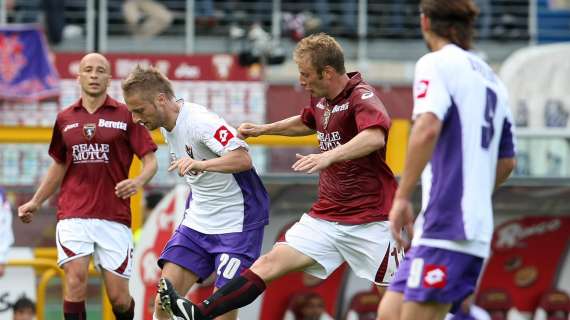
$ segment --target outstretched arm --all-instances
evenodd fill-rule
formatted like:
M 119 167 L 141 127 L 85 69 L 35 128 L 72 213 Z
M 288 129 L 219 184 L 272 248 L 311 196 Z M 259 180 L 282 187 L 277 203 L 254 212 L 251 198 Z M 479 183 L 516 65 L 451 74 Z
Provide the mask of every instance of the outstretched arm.
M 262 135 L 272 135 L 295 136 L 303 136 L 315 133 L 315 130 L 308 127 L 302 122 L 300 114 L 292 117 L 268 124 L 263 124 L 259 125 L 250 123 L 244 123 L 239 126 L 238 131 L 238 136 L 242 139 L 250 137 L 256 137 Z
M 303 155 L 297 154 L 298 161 L 291 167 L 296 171 L 301 171 L 311 173 L 322 170 L 334 163 L 360 158 L 365 156 L 385 146 L 385 135 L 383 129 L 375 127 L 363 130 L 359 133 L 348 142 L 333 149 L 319 154 L 310 154 L 305 156 Z

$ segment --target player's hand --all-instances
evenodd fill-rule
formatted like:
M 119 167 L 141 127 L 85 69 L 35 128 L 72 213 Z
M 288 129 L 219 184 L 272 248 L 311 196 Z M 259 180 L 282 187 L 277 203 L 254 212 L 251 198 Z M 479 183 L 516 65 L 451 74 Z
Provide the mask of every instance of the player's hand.
M 18 208 L 18 215 L 20 219 L 23 223 L 30 223 L 32 220 L 34 214 L 39 208 L 39 204 L 32 200 L 22 205 Z
M 250 123 L 243 123 L 237 128 L 238 134 L 238 138 L 243 139 L 245 139 L 249 137 L 256 137 L 262 134 L 262 125 L 258 125 Z
M 178 175 L 181 177 L 185 176 L 186 174 L 197 175 L 205 170 L 203 161 L 198 161 L 193 159 L 189 157 L 186 157 L 173 161 L 167 171 L 172 171 L 178 169 Z
M 409 199 L 395 198 L 391 209 L 389 214 L 390 228 L 392 235 L 397 242 L 400 248 L 407 248 L 409 245 L 409 239 L 413 239 L 413 211 L 411 203 Z M 407 233 L 407 237 L 403 236 L 403 229 Z
M 115 192 L 116 196 L 122 199 L 125 199 L 135 195 L 140 187 L 142 187 L 133 179 L 126 179 L 124 180 L 119 182 L 115 187 Z
M 296 154 L 297 161 L 292 165 L 292 170 L 297 171 L 306 172 L 310 174 L 312 173 L 321 171 L 329 166 L 333 163 L 329 153 L 325 152 L 324 153 L 304 155 Z

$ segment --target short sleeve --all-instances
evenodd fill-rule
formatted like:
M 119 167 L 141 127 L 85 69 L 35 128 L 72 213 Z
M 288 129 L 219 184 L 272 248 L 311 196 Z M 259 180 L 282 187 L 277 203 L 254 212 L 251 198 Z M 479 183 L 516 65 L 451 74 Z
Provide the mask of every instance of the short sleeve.
M 228 124 L 221 118 L 213 114 L 209 114 L 209 115 L 201 119 L 197 125 L 196 132 L 201 142 L 205 144 L 210 150 L 219 156 L 222 156 L 231 151 L 241 148 L 249 149 L 249 147 L 245 141 L 237 137 L 237 130 Z
M 130 121 L 129 124 L 129 132 L 128 130 L 129 143 L 133 151 L 137 156 L 137 157 L 141 158 L 150 152 L 154 152 L 157 150 L 157 146 L 152 139 L 149 131 L 143 126 Z
M 60 124 L 61 121 L 58 116 L 52 130 L 52 135 L 49 147 L 49 154 L 56 162 L 61 164 L 66 162 L 66 147 L 64 142 Z
M 416 64 L 413 91 L 414 102 L 413 115 L 413 120 L 421 114 L 428 112 L 432 112 L 441 120 L 443 120 L 448 109 L 451 105 L 451 98 L 446 86 L 442 78 L 442 74 L 438 69 L 437 63 L 433 54 L 428 54 L 420 59 Z
M 512 124 L 513 123 L 511 114 L 509 109 L 507 109 L 507 113 L 503 122 L 503 124 L 499 144 L 499 149 L 498 154 L 499 158 L 513 158 L 515 155 L 515 149 L 516 149 L 514 137 L 514 128 Z
M 316 125 L 314 107 L 310 106 L 306 106 L 308 107 L 303 108 L 301 112 L 301 120 L 305 125 L 311 129 L 316 130 Z
M 357 125 L 358 133 L 368 128 L 375 127 L 380 127 L 388 132 L 391 124 L 391 120 L 383 104 L 375 92 L 367 90 L 360 90 L 353 99 L 355 101 L 354 112 L 355 120 Z

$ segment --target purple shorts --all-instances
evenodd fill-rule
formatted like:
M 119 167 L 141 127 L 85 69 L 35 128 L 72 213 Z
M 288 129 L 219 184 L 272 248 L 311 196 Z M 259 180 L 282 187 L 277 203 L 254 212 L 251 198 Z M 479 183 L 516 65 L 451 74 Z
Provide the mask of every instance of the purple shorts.
M 444 304 L 452 303 L 452 313 L 456 310 L 467 296 L 474 292 L 483 262 L 482 258 L 459 252 L 444 249 L 425 246 L 418 246 L 412 248 L 405 256 L 404 260 L 400 265 L 395 277 L 388 290 L 404 293 L 404 301 L 433 302 Z
M 166 245 L 158 261 L 158 265 L 162 268 L 167 261 L 180 266 L 196 274 L 202 280 L 207 279 L 215 270 L 217 273 L 215 286 L 219 288 L 246 269 L 250 267 L 260 254 L 263 236 L 263 228 L 236 233 L 218 234 L 204 234 L 182 225 L 180 225 Z

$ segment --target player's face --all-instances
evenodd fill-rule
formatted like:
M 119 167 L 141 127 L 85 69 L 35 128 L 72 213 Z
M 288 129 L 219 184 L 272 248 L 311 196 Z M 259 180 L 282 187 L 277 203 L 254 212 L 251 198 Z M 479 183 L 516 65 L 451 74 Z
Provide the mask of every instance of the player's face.
M 79 70 L 78 81 L 81 87 L 82 93 L 94 97 L 98 97 L 102 95 L 106 95 L 106 92 L 111 79 L 110 66 L 107 60 L 102 55 L 96 54 L 88 54 L 81 60 Z
M 297 64 L 299 72 L 299 81 L 301 85 L 305 90 L 309 91 L 312 96 L 320 98 L 327 96 L 327 82 L 325 78 L 324 79 L 321 73 L 320 75 L 312 65 L 310 59 L 307 57 L 303 57 L 297 61 Z
M 158 106 L 154 102 L 147 99 L 143 99 L 140 95 L 136 94 L 132 94 L 132 95 L 124 97 L 128 110 L 132 113 L 133 122 L 144 125 L 148 130 L 153 130 L 158 128 L 162 126 L 163 122 L 163 118 Z

